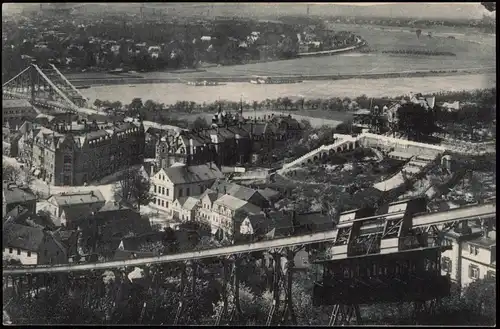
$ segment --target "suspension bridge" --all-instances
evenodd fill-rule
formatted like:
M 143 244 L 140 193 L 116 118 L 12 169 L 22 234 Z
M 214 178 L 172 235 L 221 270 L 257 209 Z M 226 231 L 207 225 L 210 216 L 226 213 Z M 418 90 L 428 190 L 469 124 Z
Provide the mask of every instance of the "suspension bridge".
M 36 64 L 32 63 L 25 69 L 2 85 L 3 99 L 23 99 L 27 100 L 34 106 L 52 111 L 55 113 L 65 113 L 78 114 L 85 116 L 102 113 L 92 109 L 87 98 L 52 64 L 46 66 L 40 67 Z

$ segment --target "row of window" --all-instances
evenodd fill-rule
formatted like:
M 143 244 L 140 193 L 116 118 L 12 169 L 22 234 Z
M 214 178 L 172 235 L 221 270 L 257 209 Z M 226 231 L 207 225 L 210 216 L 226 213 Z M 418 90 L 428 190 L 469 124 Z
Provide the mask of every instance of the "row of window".
M 168 208 L 169 206 L 169 205 L 168 201 L 161 200 L 160 198 L 153 198 L 153 203 L 158 205 L 159 206 Z
M 17 255 L 21 255 L 21 249 L 17 248 Z M 9 248 L 9 254 L 12 254 L 13 252 L 13 248 Z M 31 251 L 28 251 L 27 253 L 27 257 L 31 257 Z
M 157 193 L 163 195 L 169 196 L 169 189 L 164 187 L 153 185 L 154 193 Z

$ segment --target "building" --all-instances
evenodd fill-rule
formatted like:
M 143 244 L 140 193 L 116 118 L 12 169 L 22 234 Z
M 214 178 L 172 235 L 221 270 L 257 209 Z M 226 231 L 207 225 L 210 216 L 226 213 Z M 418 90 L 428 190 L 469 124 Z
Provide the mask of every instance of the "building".
M 56 239 L 52 233 L 41 228 L 27 226 L 16 224 L 11 224 L 3 227 L 3 261 L 14 260 L 21 262 L 24 265 L 58 264 L 67 263 L 68 260 L 65 247 Z
M 258 206 L 263 209 L 270 207 L 270 203 L 259 191 L 243 186 L 223 180 L 217 180 L 211 187 L 210 189 L 219 193 L 230 195 L 236 198 L 250 203 Z
M 45 209 L 50 215 L 57 226 L 73 227 L 78 224 L 79 220 L 87 218 L 91 214 L 100 210 L 105 204 L 105 200 L 102 194 L 98 189 L 94 191 L 70 193 L 64 193 L 52 195 L 48 200 L 48 205 Z
M 34 173 L 50 184 L 57 185 L 81 185 L 114 173 L 123 168 L 142 163 L 144 151 L 144 127 L 141 122 L 106 123 L 102 124 L 95 122 L 89 124 L 84 120 L 80 122 L 73 122 L 68 125 L 59 123 L 55 123 L 52 129 L 43 128 L 34 136 L 32 157 Z
M 461 287 L 465 287 L 472 282 L 479 279 L 496 277 L 496 231 L 492 230 L 488 227 L 483 226 L 483 228 L 466 222 L 462 222 L 461 226 L 457 229 L 447 232 L 444 239 L 444 244 L 453 246 L 451 250 L 443 251 L 441 258 L 441 269 L 444 275 L 449 275 L 451 281 L 455 283 Z
M 246 201 L 241 200 L 233 196 L 225 194 L 214 201 L 212 208 L 212 214 L 210 222 L 212 229 L 212 233 L 219 229 L 223 230 L 228 235 L 232 235 L 238 231 L 240 223 L 249 215 L 256 215 L 262 212 L 261 208 Z
M 204 165 L 189 166 L 181 165 L 159 170 L 156 174 L 152 176 L 151 181 L 153 197 L 153 203 L 156 207 L 165 212 L 170 216 L 174 216 L 174 210 L 179 212 L 179 208 L 174 208 L 173 204 L 176 199 L 193 196 L 199 196 L 217 180 L 224 177 L 221 171 L 213 164 L 202 164 Z
M 290 116 L 277 116 L 271 115 L 258 120 L 246 120 L 239 114 L 234 116 L 219 109 L 212 121 L 212 127 L 205 129 L 194 129 L 190 131 L 180 131 L 174 135 L 164 136 L 157 141 L 156 154 L 157 163 L 163 168 L 167 168 L 176 163 L 184 163 L 188 165 L 201 164 L 214 161 L 218 166 L 230 166 L 239 164 L 258 163 L 267 158 L 263 157 L 272 150 L 284 145 L 287 141 L 299 137 L 302 133 L 302 125 Z
M 31 213 L 36 213 L 36 196 L 30 191 L 17 186 L 17 184 L 13 182 L 8 182 L 4 181 L 2 191 L 3 196 L 2 199 L 2 217 L 6 217 L 6 214 L 18 206 L 22 206 L 27 209 Z
M 199 207 L 200 199 L 197 197 L 190 196 L 188 197 L 181 197 L 175 200 L 172 205 L 173 207 L 173 219 L 184 221 L 191 221 L 195 220 L 197 212 L 197 208 Z
M 17 129 L 25 121 L 34 119 L 37 115 L 37 114 L 33 107 L 27 100 L 15 99 L 2 99 L 2 109 L 3 127 L 7 126 L 11 129 Z
M 42 214 L 36 214 L 32 212 L 21 205 L 17 206 L 7 213 L 3 220 L 4 225 L 12 224 L 16 224 L 35 227 L 39 227 L 45 229 L 51 230 L 51 231 L 56 229 L 56 227 L 52 221 L 49 216 L 46 216 Z

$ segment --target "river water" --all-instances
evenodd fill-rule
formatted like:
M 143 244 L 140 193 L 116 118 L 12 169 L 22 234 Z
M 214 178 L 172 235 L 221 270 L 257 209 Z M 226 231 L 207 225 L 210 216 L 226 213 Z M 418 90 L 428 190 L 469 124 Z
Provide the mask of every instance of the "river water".
M 301 98 L 357 97 L 364 94 L 369 97 L 396 96 L 407 94 L 411 92 L 434 93 L 441 91 L 454 91 L 493 88 L 496 84 L 496 76 L 494 72 L 490 74 L 476 74 L 444 76 L 400 78 L 362 79 L 353 79 L 329 81 L 318 80 L 292 84 L 258 85 L 242 82 L 228 83 L 218 86 L 190 86 L 178 83 L 138 84 L 136 86 L 122 85 L 94 86 L 80 91 L 93 102 L 96 99 L 115 101 L 120 101 L 124 103 L 130 103 L 133 98 L 139 97 L 144 101 L 149 99 L 160 103 L 173 104 L 179 101 L 193 101 L 198 103 L 211 102 L 221 99 L 235 101 L 243 100 L 249 102 L 282 97 Z

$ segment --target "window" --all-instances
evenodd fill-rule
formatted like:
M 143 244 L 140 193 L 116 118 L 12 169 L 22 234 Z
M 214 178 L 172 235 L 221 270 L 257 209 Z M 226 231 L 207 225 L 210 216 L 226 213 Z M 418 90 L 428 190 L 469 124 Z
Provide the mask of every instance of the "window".
M 169 206 L 169 204 L 167 200 L 166 202 L 166 208 L 170 207 Z
M 13 252 L 13 248 L 9 248 L 9 253 L 12 254 Z
M 154 193 L 157 193 L 157 186 L 155 185 L 153 185 L 154 191 Z
M 162 194 L 165 195 L 165 187 L 162 187 Z
M 479 279 L 480 272 L 478 267 L 474 265 L 470 264 L 472 265 L 469 265 L 469 276 L 470 278 L 475 280 Z
M 157 200 L 157 204 L 160 205 L 160 199 L 158 198 Z
M 495 280 L 496 278 L 496 271 L 488 270 L 490 271 L 487 271 L 486 277 L 487 279 L 491 279 Z
M 182 197 L 183 195 L 183 191 L 181 187 L 179 190 L 179 197 Z
M 472 255 L 478 255 L 479 249 L 478 251 L 478 247 L 473 245 L 469 244 L 469 253 Z
M 161 206 L 164 207 L 164 200 L 161 200 Z
M 190 188 L 187 188 L 186 192 L 186 196 L 189 196 L 190 194 Z
M 169 196 L 169 190 L 167 187 L 166 192 L 166 196 Z
M 441 263 L 442 270 L 446 272 L 446 273 L 450 273 L 452 270 L 452 263 L 450 258 L 446 257 L 442 257 L 442 265 Z
M 27 257 L 31 257 L 31 251 L 28 251 L 27 253 Z
M 21 255 L 21 251 L 18 247 L 17 251 L 17 255 Z

